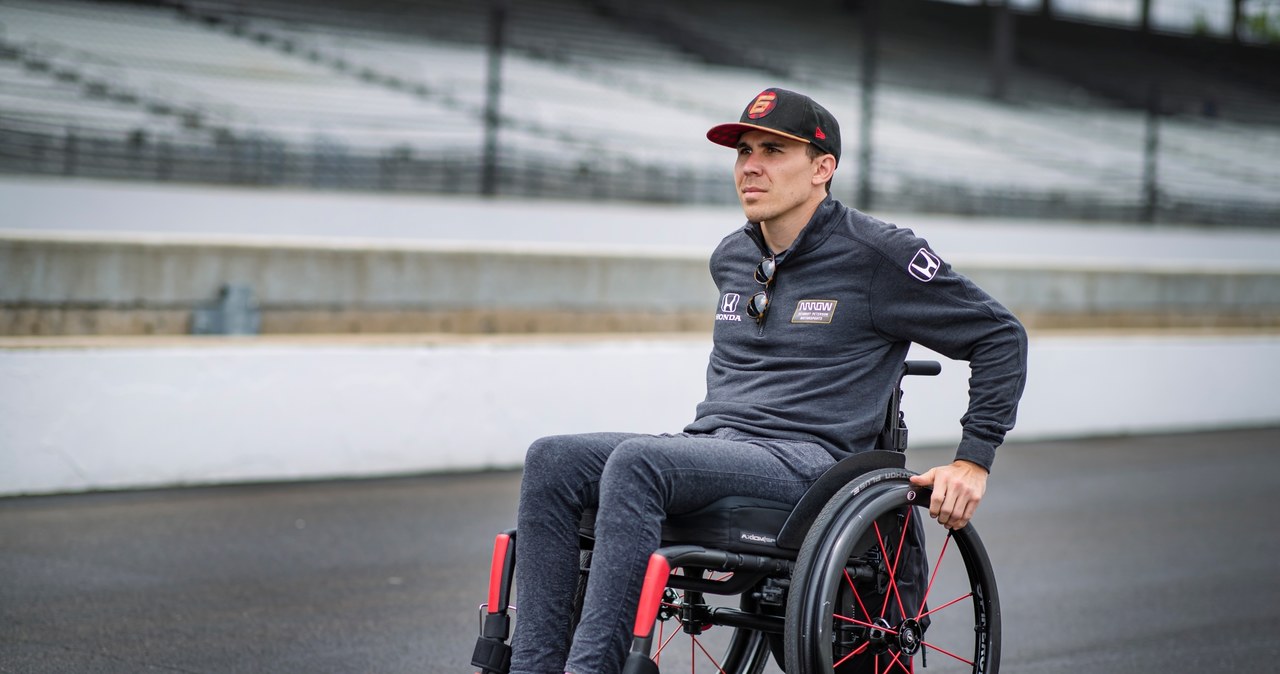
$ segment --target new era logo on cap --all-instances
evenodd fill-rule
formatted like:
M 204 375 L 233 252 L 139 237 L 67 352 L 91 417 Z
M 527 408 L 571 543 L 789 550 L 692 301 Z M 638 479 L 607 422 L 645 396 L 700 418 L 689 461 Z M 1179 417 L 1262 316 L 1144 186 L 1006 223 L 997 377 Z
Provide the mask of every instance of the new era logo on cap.
M 729 147 L 736 147 L 742 134 L 752 130 L 764 131 L 815 145 L 821 152 L 832 154 L 839 160 L 841 147 L 838 122 L 826 109 L 807 96 L 783 89 L 771 88 L 759 93 L 744 109 L 739 122 L 717 125 L 707 132 L 708 139 L 715 143 Z

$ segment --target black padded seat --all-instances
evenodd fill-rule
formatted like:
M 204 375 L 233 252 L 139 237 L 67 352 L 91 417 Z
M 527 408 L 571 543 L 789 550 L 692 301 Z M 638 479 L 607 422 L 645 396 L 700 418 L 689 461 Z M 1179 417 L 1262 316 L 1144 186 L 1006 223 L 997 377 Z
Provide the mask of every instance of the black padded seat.
M 777 546 L 778 535 L 794 508 L 793 504 L 743 496 L 730 496 L 718 500 L 700 509 L 687 513 L 669 516 L 663 527 L 663 545 L 688 544 L 735 552 L 778 555 L 780 551 Z
M 695 511 L 669 516 L 663 524 L 662 545 L 694 545 L 732 552 L 769 555 L 794 559 L 810 524 L 836 492 L 859 475 L 881 468 L 902 468 L 905 464 L 905 455 L 896 451 L 874 450 L 853 455 L 838 462 L 824 473 L 795 505 L 755 497 L 733 496 L 722 498 Z M 596 509 L 588 509 L 579 523 L 585 547 L 590 545 L 595 521 Z
M 777 555 L 781 552 L 776 545 L 778 535 L 794 508 L 794 504 L 742 496 L 728 496 L 691 512 L 669 516 L 664 523 L 662 533 L 662 546 L 681 545 L 694 545 L 733 552 Z M 585 543 L 589 543 L 593 533 L 596 511 L 593 507 L 586 511 L 580 523 L 580 531 Z

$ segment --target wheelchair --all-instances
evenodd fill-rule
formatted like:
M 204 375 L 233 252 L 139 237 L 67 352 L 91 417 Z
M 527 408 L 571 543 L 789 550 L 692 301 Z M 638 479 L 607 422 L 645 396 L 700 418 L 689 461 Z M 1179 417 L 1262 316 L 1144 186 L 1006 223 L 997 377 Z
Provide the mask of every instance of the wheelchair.
M 996 583 L 990 560 L 972 521 L 960 531 L 942 528 L 927 515 L 932 491 L 911 485 L 904 461 L 908 435 L 901 403 L 904 376 L 934 376 L 942 369 L 936 361 L 907 361 L 888 405 L 876 449 L 845 458 L 827 470 L 795 505 L 748 497 L 727 497 L 694 512 L 668 517 L 663 527 L 662 546 L 650 556 L 634 624 L 632 644 L 622 673 L 647 674 L 685 670 L 741 674 L 760 674 L 772 658 L 787 674 L 874 674 L 917 671 L 995 674 L 999 666 L 1001 623 Z M 481 630 L 471 662 L 482 674 L 507 674 L 510 666 L 511 594 L 515 568 L 515 529 L 497 535 L 491 563 L 488 602 L 480 606 Z M 590 567 L 594 511 L 586 512 L 581 523 L 581 567 L 574 614 L 578 615 Z M 926 543 L 924 532 L 929 525 L 945 532 Z

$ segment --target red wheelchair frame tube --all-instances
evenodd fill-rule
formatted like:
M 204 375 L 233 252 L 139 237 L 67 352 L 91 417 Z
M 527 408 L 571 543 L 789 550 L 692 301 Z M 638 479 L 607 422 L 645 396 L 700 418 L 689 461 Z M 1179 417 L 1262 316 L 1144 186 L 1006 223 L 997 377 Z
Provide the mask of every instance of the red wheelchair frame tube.
M 670 565 L 667 559 L 660 554 L 654 553 L 650 557 L 639 601 L 633 635 L 638 638 L 648 638 L 652 633 L 670 573 Z
M 509 573 L 513 567 L 515 551 L 514 544 L 514 531 L 501 533 L 496 536 L 491 564 L 488 603 L 487 609 L 489 614 L 505 613 L 508 607 L 510 590 Z
M 496 535 L 491 564 L 489 594 L 481 625 L 481 633 L 477 640 L 471 664 L 484 674 L 505 674 L 510 671 L 511 647 L 506 642 L 510 635 L 511 620 L 508 614 L 511 586 L 514 573 L 516 531 L 512 529 Z
M 622 670 L 622 674 L 659 674 L 658 666 L 649 658 L 653 640 L 653 632 L 670 575 L 670 563 L 666 557 L 655 552 L 650 556 L 639 600 L 633 633 L 634 637 L 631 648 Z

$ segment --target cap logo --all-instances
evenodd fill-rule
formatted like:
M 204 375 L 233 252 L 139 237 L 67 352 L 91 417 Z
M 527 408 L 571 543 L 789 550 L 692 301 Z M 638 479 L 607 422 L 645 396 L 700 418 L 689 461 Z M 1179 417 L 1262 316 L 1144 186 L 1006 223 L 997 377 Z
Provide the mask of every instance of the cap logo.
M 820 127 L 815 127 L 815 138 L 820 140 L 824 140 L 827 138 L 826 135 Z
M 771 91 L 765 91 L 758 95 L 749 108 L 747 116 L 750 119 L 758 119 L 763 117 L 770 113 L 774 108 L 776 104 L 777 94 Z

